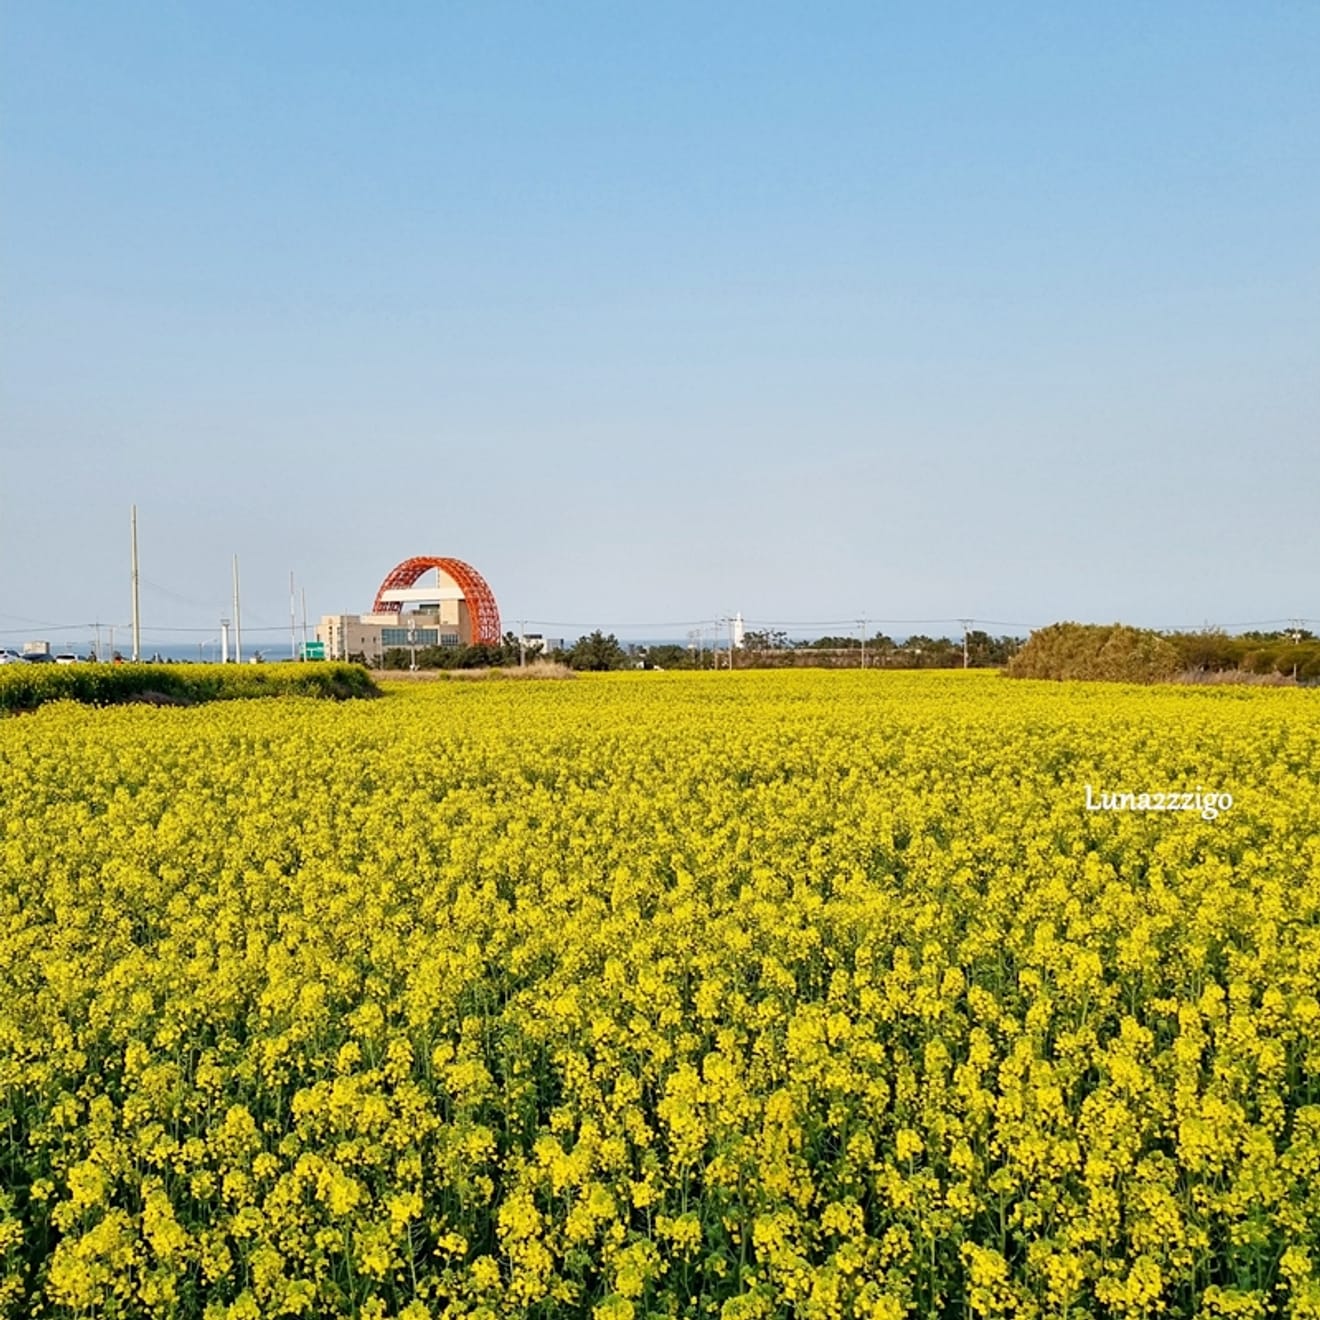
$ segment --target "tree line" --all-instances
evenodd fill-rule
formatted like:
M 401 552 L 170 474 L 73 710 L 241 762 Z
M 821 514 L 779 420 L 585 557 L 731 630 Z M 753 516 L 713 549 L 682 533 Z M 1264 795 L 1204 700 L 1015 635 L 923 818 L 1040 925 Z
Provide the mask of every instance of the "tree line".
M 1119 624 L 1098 625 L 1063 622 L 1036 630 L 1006 667 L 1011 677 L 1139 682 L 1183 681 L 1209 681 L 1235 678 L 1308 683 L 1320 682 L 1320 640 L 1304 628 L 1230 635 L 1217 627 L 1191 632 L 1162 632 Z
M 784 631 L 748 631 L 733 657 L 734 668 L 857 667 L 914 669 L 962 668 L 967 667 L 1003 667 L 1023 644 L 1020 638 L 993 637 L 980 630 L 969 631 L 964 640 L 916 635 L 897 641 L 879 632 L 870 637 L 830 636 L 809 640 L 791 640 Z M 570 646 L 543 653 L 520 646 L 516 633 L 506 633 L 499 645 L 481 644 L 453 647 L 390 648 L 383 653 L 382 668 L 389 670 L 424 669 L 463 669 L 511 666 L 540 658 L 562 663 L 577 671 L 605 671 L 625 669 L 688 670 L 729 666 L 729 649 L 677 644 L 622 644 L 614 634 L 596 630 L 580 637 Z

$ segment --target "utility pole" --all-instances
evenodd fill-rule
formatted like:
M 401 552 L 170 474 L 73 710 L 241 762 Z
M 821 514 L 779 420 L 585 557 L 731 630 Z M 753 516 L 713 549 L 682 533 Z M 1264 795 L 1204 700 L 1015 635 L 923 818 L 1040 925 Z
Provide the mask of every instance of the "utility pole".
M 729 633 L 729 669 L 732 674 L 734 667 L 735 633 L 735 619 L 731 614 L 728 619 Z
M 861 668 L 866 669 L 866 662 L 867 620 L 864 618 L 859 621 L 859 625 L 861 637 Z
M 242 663 L 240 602 L 239 581 L 239 564 L 238 557 L 236 553 L 233 557 L 233 615 L 235 650 L 235 663 Z
M 304 586 L 301 590 L 302 618 L 302 635 L 304 655 L 305 657 L 308 640 L 308 626 L 306 592 Z
M 139 599 L 139 570 L 136 504 L 131 506 L 131 578 L 132 608 L 132 660 L 137 663 L 140 659 L 140 622 Z
M 525 620 L 518 620 L 519 634 L 519 667 L 525 667 Z
M 968 667 L 968 626 L 974 620 L 968 619 L 959 619 L 963 629 L 963 667 L 965 671 Z
M 221 652 L 220 663 L 229 664 L 229 651 L 230 619 L 221 617 L 220 624 L 220 638 Z

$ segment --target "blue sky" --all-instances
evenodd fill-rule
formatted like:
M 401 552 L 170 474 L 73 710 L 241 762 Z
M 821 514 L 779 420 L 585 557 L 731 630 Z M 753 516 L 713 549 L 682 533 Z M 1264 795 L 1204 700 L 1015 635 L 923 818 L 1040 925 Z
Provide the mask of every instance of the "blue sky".
M 212 627 L 228 601 L 230 556 L 241 554 L 246 622 L 283 627 L 292 568 L 314 613 L 365 610 L 385 571 L 410 554 L 454 554 L 481 569 L 506 617 L 621 628 L 733 612 L 773 621 L 970 617 L 1037 624 L 1065 617 L 1164 625 L 1320 616 L 1320 8 L 1312 4 L 1023 5 L 76 3 L 8 4 L 0 39 L 0 635 L 128 618 L 128 506 L 138 503 L 147 639 Z

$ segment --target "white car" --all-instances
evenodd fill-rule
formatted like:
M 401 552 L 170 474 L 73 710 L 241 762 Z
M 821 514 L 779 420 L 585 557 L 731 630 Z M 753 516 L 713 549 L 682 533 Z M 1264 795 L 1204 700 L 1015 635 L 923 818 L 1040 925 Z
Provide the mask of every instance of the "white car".
M 12 650 L 6 649 L 0 651 L 0 665 L 15 664 L 19 664 L 23 663 L 22 655 Z
M 76 654 L 70 653 L 61 653 L 54 656 L 55 663 L 63 665 L 71 665 L 79 662 L 79 658 Z

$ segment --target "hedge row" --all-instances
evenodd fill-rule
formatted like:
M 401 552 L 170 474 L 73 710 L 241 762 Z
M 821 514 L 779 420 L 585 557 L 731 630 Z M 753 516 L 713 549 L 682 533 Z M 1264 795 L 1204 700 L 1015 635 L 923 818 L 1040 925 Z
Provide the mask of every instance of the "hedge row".
M 141 664 L 11 665 L 0 668 L 0 711 L 29 711 L 47 702 L 63 699 L 98 705 L 147 700 L 173 704 L 187 704 L 242 698 L 297 695 L 339 700 L 377 695 L 378 691 L 368 672 L 360 666 L 340 663 L 313 662 L 254 665 Z
M 1196 633 L 1171 634 L 1168 639 L 1180 654 L 1184 668 L 1192 671 L 1213 672 L 1240 670 L 1255 674 L 1276 673 L 1305 681 L 1320 679 L 1320 640 L 1305 637 L 1295 643 L 1289 638 L 1266 638 L 1247 636 L 1230 636 L 1221 632 L 1208 631 Z

